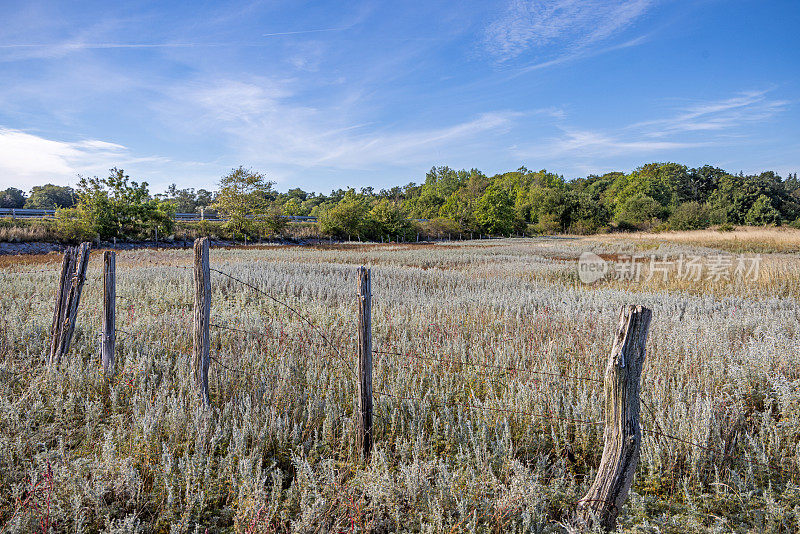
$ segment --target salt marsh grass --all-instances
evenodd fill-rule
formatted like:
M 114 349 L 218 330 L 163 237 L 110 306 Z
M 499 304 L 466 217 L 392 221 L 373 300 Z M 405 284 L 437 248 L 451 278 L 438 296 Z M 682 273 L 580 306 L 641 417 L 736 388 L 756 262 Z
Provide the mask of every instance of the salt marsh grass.
M 619 527 L 629 532 L 791 532 L 800 528 L 800 315 L 800 268 L 794 255 L 764 253 L 763 276 L 756 281 L 610 280 L 587 286 L 578 281 L 575 262 L 584 250 L 610 256 L 629 249 L 706 254 L 728 249 L 712 239 L 669 239 L 654 246 L 642 238 L 500 240 L 432 245 L 347 245 L 323 247 L 267 247 L 211 251 L 211 265 L 286 301 L 328 334 L 342 358 L 284 307 L 223 276 L 212 274 L 212 411 L 201 411 L 191 384 L 192 275 L 190 250 L 118 252 L 117 261 L 117 376 L 104 386 L 98 351 L 102 291 L 100 255 L 93 255 L 70 356 L 57 373 L 44 367 L 58 266 L 5 265 L 0 272 L 0 527 L 11 532 L 218 532 L 461 531 L 560 532 L 591 483 L 603 449 L 602 387 L 599 383 L 621 305 L 636 302 L 654 310 L 643 379 L 643 456 Z M 356 266 L 372 267 L 374 343 L 375 447 L 370 461 L 361 463 L 356 446 Z

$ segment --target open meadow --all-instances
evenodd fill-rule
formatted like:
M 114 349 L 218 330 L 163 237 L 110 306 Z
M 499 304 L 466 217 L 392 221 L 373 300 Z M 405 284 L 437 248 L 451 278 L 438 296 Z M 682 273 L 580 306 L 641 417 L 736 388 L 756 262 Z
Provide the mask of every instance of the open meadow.
M 0 528 L 4 532 L 563 532 L 594 478 L 603 448 L 603 374 L 622 305 L 640 303 L 653 311 L 642 378 L 642 455 L 630 495 L 617 521 L 624 532 L 797 532 L 800 527 L 800 230 L 757 231 L 514 239 L 414 244 L 343 244 L 323 246 L 261 246 L 211 250 L 210 266 L 250 285 L 212 271 L 210 410 L 202 410 L 192 380 L 193 252 L 187 249 L 117 252 L 117 361 L 115 378 L 106 384 L 98 356 L 102 306 L 102 255 L 93 251 L 71 348 L 58 370 L 46 364 L 61 255 L 0 258 Z M 373 455 L 362 463 L 356 444 L 357 383 L 355 377 L 358 266 L 372 267 L 375 423 Z M 580 281 L 577 259 L 586 251 L 607 262 L 607 277 L 591 284 Z

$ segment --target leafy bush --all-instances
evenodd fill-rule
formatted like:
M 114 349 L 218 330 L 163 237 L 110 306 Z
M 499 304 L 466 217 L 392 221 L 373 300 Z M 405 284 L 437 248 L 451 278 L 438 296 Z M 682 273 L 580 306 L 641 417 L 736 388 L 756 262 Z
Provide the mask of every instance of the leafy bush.
M 616 216 L 618 227 L 623 228 L 648 229 L 658 224 L 665 213 L 664 207 L 657 201 L 651 197 L 643 194 L 636 194 L 623 202 L 618 209 Z
M 669 227 L 674 230 L 691 230 L 708 228 L 710 224 L 710 209 L 708 205 L 694 201 L 690 201 L 676 207 L 669 219 Z
M 258 222 L 262 232 L 268 237 L 281 234 L 287 226 L 287 220 L 283 214 L 282 210 L 278 206 L 273 206 L 266 211 L 259 219 Z
M 385 237 L 391 240 L 408 240 L 415 235 L 416 231 L 413 224 L 407 217 L 399 205 L 387 199 L 382 199 L 377 202 L 370 211 L 368 215 L 367 228 L 366 232 L 369 238 L 376 240 L 380 240 Z
M 553 234 L 558 233 L 561 229 L 561 224 L 556 214 L 550 213 L 545 213 L 539 216 L 539 220 L 533 227 L 534 232 L 538 234 Z
M 362 197 L 356 194 L 354 190 L 349 190 L 341 201 L 331 207 L 327 207 L 321 214 L 318 220 L 321 232 L 336 237 L 345 237 L 349 239 L 353 237 L 360 237 L 367 229 L 365 224 L 370 208 Z
M 745 223 L 751 225 L 775 225 L 779 226 L 782 222 L 781 215 L 773 206 L 771 201 L 767 196 L 762 194 L 757 199 L 745 215 Z
M 82 217 L 95 234 L 105 239 L 114 237 L 121 238 L 137 238 L 147 235 L 156 227 L 163 236 L 172 232 L 174 208 L 171 204 L 150 197 L 147 182 L 138 183 L 129 179 L 122 169 L 112 168 L 107 178 L 81 178 L 78 187 L 79 201 L 77 211 L 63 217 L 71 218 L 75 214 Z
M 440 217 L 429 220 L 416 222 L 415 231 L 418 231 L 423 238 L 442 238 L 450 234 L 451 236 L 460 232 L 460 227 L 456 222 L 447 218 Z
M 75 243 L 94 240 L 98 235 L 97 232 L 91 223 L 91 217 L 81 210 L 76 208 L 67 208 L 63 209 L 57 209 L 55 216 L 57 232 L 61 238 L 66 241 Z

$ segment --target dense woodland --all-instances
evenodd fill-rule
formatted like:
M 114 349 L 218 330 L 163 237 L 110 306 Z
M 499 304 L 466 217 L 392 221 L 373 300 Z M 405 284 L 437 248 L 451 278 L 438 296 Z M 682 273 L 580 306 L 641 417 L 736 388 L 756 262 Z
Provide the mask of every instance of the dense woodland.
M 133 181 L 119 169 L 113 169 L 107 178 L 82 178 L 76 189 L 49 184 L 33 188 L 28 195 L 12 186 L 0 194 L 0 207 L 58 208 L 57 220 L 63 232 L 88 237 L 133 237 L 146 228 L 158 227 L 164 236 L 172 230 L 174 212 L 216 211 L 229 219 L 226 228 L 234 237 L 279 234 L 285 223 L 283 215 L 311 215 L 319 218 L 319 232 L 329 236 L 370 239 L 398 239 L 413 236 L 421 219 L 445 233 L 503 235 L 541 233 L 593 233 L 610 231 L 703 229 L 711 226 L 800 224 L 800 183 L 795 172 L 784 178 L 771 171 L 753 175 L 736 174 L 708 165 L 696 169 L 675 163 L 648 163 L 628 173 L 615 172 L 572 179 L 544 170 L 534 172 L 525 168 L 488 177 L 477 169 L 456 171 L 447 167 L 433 167 L 422 182 L 375 191 L 373 187 L 338 189 L 326 195 L 296 188 L 280 193 L 263 174 L 239 167 L 221 179 L 217 191 L 181 189 L 172 184 L 164 193 L 151 194 L 146 183 Z

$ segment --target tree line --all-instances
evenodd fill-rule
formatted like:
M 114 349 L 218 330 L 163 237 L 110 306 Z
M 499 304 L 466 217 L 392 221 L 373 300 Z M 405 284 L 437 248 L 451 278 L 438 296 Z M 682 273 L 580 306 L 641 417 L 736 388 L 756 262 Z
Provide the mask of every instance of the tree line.
M 0 207 L 57 208 L 57 220 L 67 234 L 89 236 L 130 238 L 156 227 L 164 236 L 173 230 L 175 212 L 215 211 L 228 219 L 224 228 L 234 237 L 256 238 L 280 233 L 286 223 L 284 216 L 303 215 L 317 216 L 320 233 L 342 238 L 409 240 L 419 229 L 421 222 L 438 233 L 501 235 L 543 233 L 572 233 L 585 234 L 610 231 L 703 229 L 712 226 L 791 224 L 800 227 L 800 183 L 795 172 L 784 178 L 771 170 L 757 174 L 731 173 L 710 164 L 696 169 L 675 163 L 648 163 L 628 173 L 614 172 L 569 180 L 546 170 L 532 171 L 522 166 L 519 170 L 488 176 L 476 169 L 456 170 L 446 167 L 433 167 L 420 184 L 411 183 L 377 191 L 372 187 L 337 189 L 326 195 L 296 188 L 280 193 L 264 174 L 239 166 L 221 179 L 217 190 L 170 187 L 163 193 L 150 195 L 147 182 L 134 182 L 120 169 L 111 169 L 108 178 L 81 178 L 76 189 L 49 184 L 32 188 L 29 195 L 13 187 L 0 192 Z

